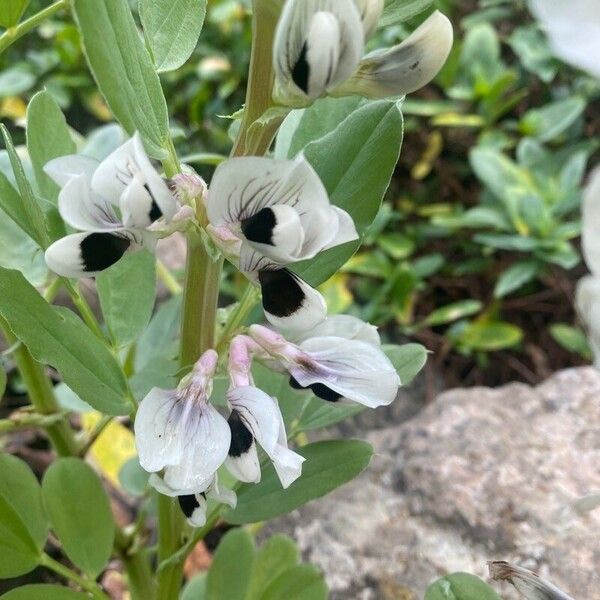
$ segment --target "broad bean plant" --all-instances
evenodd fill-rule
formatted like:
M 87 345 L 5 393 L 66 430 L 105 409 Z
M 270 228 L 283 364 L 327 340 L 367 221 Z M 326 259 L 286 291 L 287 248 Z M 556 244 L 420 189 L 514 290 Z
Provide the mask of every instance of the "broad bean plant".
M 207 182 L 178 157 L 159 74 L 182 68 L 197 45 L 206 9 L 206 0 L 140 0 L 141 31 L 126 0 L 59 0 L 23 20 L 28 0 L 6 0 L 1 7 L 2 51 L 61 10 L 71 15 L 97 88 L 120 127 L 109 126 L 87 140 L 70 126 L 50 90 L 39 91 L 27 105 L 25 148 L 16 147 L 5 125 L 0 178 L 0 208 L 16 245 L 28 252 L 0 266 L 0 325 L 8 346 L 3 358 L 16 364 L 28 402 L 0 423 L 3 433 L 35 429 L 46 433 L 53 453 L 39 483 L 27 462 L 17 457 L 8 436 L 0 461 L 0 578 L 23 576 L 39 566 L 54 572 L 53 583 L 19 586 L 2 597 L 9 599 L 108 597 L 106 569 L 120 571 L 131 598 L 170 600 L 182 595 L 184 562 L 200 541 L 215 530 L 233 529 L 220 542 L 209 573 L 190 580 L 183 597 L 228 600 L 267 598 L 327 598 L 323 574 L 301 562 L 292 540 L 276 535 L 257 548 L 250 525 L 287 513 L 349 481 L 367 467 L 373 451 L 364 441 L 343 439 L 309 442 L 307 434 L 361 411 L 388 405 L 425 363 L 424 347 L 384 345 L 375 327 L 350 315 L 330 314 L 319 287 L 353 256 L 378 212 L 399 155 L 403 134 L 402 97 L 427 84 L 442 67 L 452 47 L 453 30 L 446 16 L 435 11 L 398 46 L 366 52 L 384 9 L 383 0 L 254 0 L 251 5 L 253 30 L 246 103 L 232 118 L 233 147 Z M 174 235 L 186 239 L 187 262 L 181 278 L 155 257 L 156 248 Z M 224 261 L 231 275 L 244 289 L 230 306 L 220 292 Z M 131 520 L 110 509 L 116 496 L 133 499 Z M 303 122 L 304 109 L 312 106 L 319 119 Z M 92 308 L 84 289 L 97 294 L 99 310 Z M 172 297 L 157 303 L 158 291 L 166 288 Z

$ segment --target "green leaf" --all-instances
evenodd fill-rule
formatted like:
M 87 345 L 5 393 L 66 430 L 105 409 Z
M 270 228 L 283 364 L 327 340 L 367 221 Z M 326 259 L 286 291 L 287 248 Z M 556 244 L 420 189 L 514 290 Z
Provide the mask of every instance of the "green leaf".
M 427 351 L 425 347 L 420 344 L 414 343 L 399 346 L 393 345 L 384 345 L 383 349 L 385 353 L 391 361 L 397 371 L 403 386 L 408 385 L 421 370 L 424 366 L 427 360 Z
M 263 469 L 261 483 L 254 485 L 244 485 L 239 489 L 237 509 L 226 511 L 224 518 L 231 523 L 249 523 L 267 520 L 284 513 L 290 512 L 312 500 L 321 497 L 354 478 L 368 466 L 373 453 L 371 446 L 365 442 L 354 440 L 336 440 L 311 443 L 296 451 L 306 458 L 303 467 L 302 476 L 287 489 L 283 490 L 271 464 Z
M 256 552 L 253 537 L 241 527 L 230 531 L 223 537 L 216 551 L 212 565 L 207 577 L 206 594 L 206 600 L 244 599 L 247 590 Z
M 13 589 L 0 597 L 1 600 L 89 600 L 89 596 L 83 593 L 77 592 L 66 587 L 48 584 L 31 584 Z
M 2 0 L 2 9 L 0 12 L 0 26 L 1 26 L 7 29 L 11 28 L 19 22 L 28 5 L 31 0 Z
M 545 142 L 552 140 L 567 130 L 581 115 L 586 107 L 586 103 L 584 99 L 577 97 L 571 97 L 551 103 L 541 108 L 531 109 L 525 114 L 521 120 L 520 125 L 521 130 L 527 134 L 535 136 L 539 140 Z
M 540 264 L 536 261 L 522 261 L 513 265 L 503 273 L 497 280 L 494 290 L 494 297 L 501 298 L 517 290 L 527 283 L 534 279 L 540 271 Z
M 267 540 L 259 550 L 254 561 L 253 569 L 251 575 L 245 600 L 262 600 L 266 589 L 279 575 L 296 565 L 299 561 L 299 551 L 292 539 L 283 535 L 275 535 Z
M 47 520 L 43 511 L 40 487 L 33 473 L 25 462 L 8 454 L 0 454 L 0 553 L 3 557 L 0 563 L 0 578 L 14 577 L 29 572 L 37 565 L 47 538 L 48 530 Z
M 481 310 L 483 306 L 481 302 L 477 300 L 465 300 L 449 304 L 434 310 L 427 317 L 422 324 L 431 327 L 449 323 L 468 316 L 475 314 Z
M 379 21 L 379 27 L 386 27 L 407 21 L 413 17 L 429 8 L 433 4 L 433 0 L 386 0 L 383 14 Z
M 33 87 L 36 82 L 36 78 L 30 71 L 22 67 L 18 66 L 0 71 L 0 98 L 15 96 L 19 96 Z
M 58 195 L 59 187 L 43 170 L 44 165 L 53 158 L 76 153 L 76 146 L 72 139 L 64 116 L 52 95 L 45 90 L 36 94 L 30 101 L 27 111 L 27 148 L 32 164 L 38 189 L 41 195 L 48 200 L 55 201 Z
M 456 573 L 444 577 L 431 584 L 426 592 L 424 600 L 502 600 L 492 588 L 476 576 L 466 573 Z
M 76 315 L 67 309 L 51 307 L 19 272 L 0 268 L 0 312 L 14 333 L 28 348 L 37 361 L 51 365 L 58 370 L 67 385 L 83 400 L 98 410 L 110 415 L 119 415 L 128 413 L 126 382 L 120 367 L 108 349 L 85 325 Z
M 319 570 L 314 565 L 297 565 L 280 574 L 267 588 L 261 598 L 261 600 L 325 600 L 329 597 L 328 590 L 323 577 Z
M 144 470 L 139 463 L 138 457 L 134 456 L 123 464 L 118 475 L 119 481 L 124 490 L 133 496 L 140 497 L 144 494 L 148 486 L 149 473 Z
M 491 352 L 513 347 L 519 344 L 523 337 L 523 331 L 518 327 L 509 323 L 503 322 L 475 322 L 470 324 L 461 334 L 461 343 L 468 348 L 472 350 L 487 352 Z
M 535 73 L 543 82 L 548 83 L 554 79 L 558 70 L 558 63 L 554 58 L 547 38 L 538 26 L 535 24 L 516 28 L 508 39 L 509 44 L 513 50 L 518 56 L 523 67 L 529 71 Z
M 87 60 L 101 92 L 115 116 L 129 134 L 139 131 L 143 137 L 148 151 L 157 158 L 165 157 L 165 148 L 169 140 L 168 115 L 164 95 L 150 56 L 141 39 L 126 0 L 73 0 L 73 9 L 76 21 L 81 34 Z
M 3 366 L 0 365 L 0 400 L 2 399 L 5 393 L 7 384 L 7 376 Z
M 296 426 L 297 431 L 309 431 L 327 427 L 360 413 L 366 408 L 358 404 L 340 405 L 326 402 L 314 396 L 310 395 L 308 401 L 304 407 L 300 418 Z M 300 403 L 300 396 L 308 394 L 306 392 L 294 392 Z
M 550 332 L 553 338 L 562 346 L 566 349 L 580 355 L 587 360 L 591 360 L 593 356 L 592 352 L 584 332 L 580 329 L 565 323 L 557 323 L 550 326 Z
M 25 231 L 37 242 L 40 247 L 46 249 L 50 242 L 43 211 L 26 176 L 20 159 L 14 147 L 12 140 L 8 131 L 4 125 L 0 123 L 0 128 L 13 172 L 17 185 L 23 207 L 23 212 L 21 216 L 26 216 L 27 222 Z
M 358 232 L 362 235 L 375 218 L 399 157 L 403 133 L 403 122 L 398 103 L 384 100 L 369 103 L 355 111 L 334 130 L 324 137 L 309 144 L 305 149 L 305 156 L 319 175 L 329 194 L 332 203 L 346 210 L 352 217 Z M 354 253 L 360 244 L 357 240 L 323 252 L 316 259 L 298 263 L 293 270 L 314 286 L 320 284 L 336 272 Z
M 206 587 L 207 573 L 201 573 L 193 577 L 185 586 L 182 592 L 181 600 L 206 600 Z
M 128 253 L 114 265 L 97 276 L 96 280 L 100 303 L 104 317 L 112 338 L 117 347 L 122 347 L 135 340 L 148 324 L 152 315 L 156 293 L 156 281 L 155 258 L 153 254 L 147 251 Z
M 82 460 L 75 458 L 63 458 L 53 462 L 45 474 L 42 485 L 42 494 L 44 503 L 52 528 L 62 545 L 64 552 L 75 565 L 94 579 L 106 565 L 111 556 L 114 539 L 115 528 L 108 497 L 98 476 L 93 469 Z
M 144 31 L 145 37 L 152 53 L 157 71 L 161 72 L 175 70 L 185 63 L 191 55 L 198 41 L 205 17 L 207 0 L 139 0 L 139 12 Z

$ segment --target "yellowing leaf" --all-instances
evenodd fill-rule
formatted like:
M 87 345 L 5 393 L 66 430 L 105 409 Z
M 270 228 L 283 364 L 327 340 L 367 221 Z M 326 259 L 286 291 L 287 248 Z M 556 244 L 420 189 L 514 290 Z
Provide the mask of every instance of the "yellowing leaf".
M 118 421 L 112 420 L 97 438 L 90 450 L 90 456 L 102 473 L 113 485 L 120 486 L 118 475 L 124 463 L 136 455 L 136 451 L 133 433 Z M 102 417 L 97 411 L 82 414 L 82 424 L 85 431 L 90 434 Z
M 13 121 L 18 121 L 24 119 L 26 114 L 26 104 L 20 97 L 10 96 L 0 100 L 0 117 L 11 119 Z
M 325 283 L 318 288 L 323 295 L 327 303 L 330 313 L 333 314 L 344 312 L 353 302 L 353 297 L 347 286 L 348 280 L 348 275 L 338 273 L 332 277 Z

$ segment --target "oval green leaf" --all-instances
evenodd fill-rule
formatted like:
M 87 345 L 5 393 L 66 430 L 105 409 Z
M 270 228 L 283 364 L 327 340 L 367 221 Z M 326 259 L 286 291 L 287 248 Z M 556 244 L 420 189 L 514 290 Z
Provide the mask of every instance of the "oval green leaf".
M 488 585 L 476 576 L 466 573 L 459 572 L 444 577 L 431 584 L 426 592 L 424 600 L 501 600 L 500 596 Z
M 55 585 L 45 584 L 30 584 L 14 589 L 1 596 L 0 600 L 88 600 L 89 596 L 83 593 L 77 592 L 68 588 Z
M 114 540 L 114 523 L 108 498 L 99 478 L 93 469 L 82 460 L 74 458 L 63 458 L 53 463 L 47 471 L 43 479 L 42 490 L 43 501 L 53 529 L 61 543 L 64 551 L 74 564 L 91 577 L 95 578 L 102 570 L 110 558 Z
M 314 499 L 321 497 L 354 478 L 367 467 L 373 454 L 373 448 L 365 442 L 354 440 L 335 440 L 312 443 L 297 450 L 306 460 L 303 465 L 302 476 L 287 489 L 283 489 L 271 464 L 263 469 L 262 480 L 258 485 L 243 485 L 238 493 L 238 503 L 236 509 L 227 511 L 224 516 L 227 521 L 240 524 L 263 521 L 291 511 Z
M 281 573 L 268 587 L 265 592 L 261 597 L 261 600 L 327 600 L 328 596 L 328 590 L 322 575 L 315 566 L 303 564 L 295 566 Z

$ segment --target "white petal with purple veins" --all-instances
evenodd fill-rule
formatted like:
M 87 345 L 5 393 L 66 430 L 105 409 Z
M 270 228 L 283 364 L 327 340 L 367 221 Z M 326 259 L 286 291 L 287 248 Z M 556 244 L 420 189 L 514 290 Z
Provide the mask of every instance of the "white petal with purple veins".
M 89 183 L 95 170 L 100 165 L 98 161 L 92 158 L 80 155 L 68 155 L 53 159 L 46 163 L 43 168 L 46 174 L 49 176 L 61 187 L 65 186 L 72 177 L 83 175 Z

